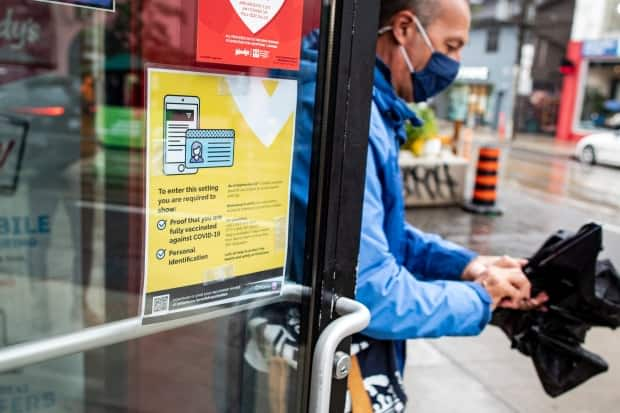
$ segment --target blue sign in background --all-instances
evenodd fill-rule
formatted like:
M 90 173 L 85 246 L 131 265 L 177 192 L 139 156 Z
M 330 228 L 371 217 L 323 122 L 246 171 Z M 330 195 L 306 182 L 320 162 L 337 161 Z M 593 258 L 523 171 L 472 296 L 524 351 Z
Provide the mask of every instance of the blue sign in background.
M 602 40 L 587 40 L 583 42 L 582 55 L 584 57 L 616 57 L 620 56 L 620 40 L 616 39 L 604 39 Z
M 232 167 L 234 163 L 234 152 L 235 130 L 206 129 L 191 129 L 186 132 L 186 166 L 188 169 L 201 168 Z

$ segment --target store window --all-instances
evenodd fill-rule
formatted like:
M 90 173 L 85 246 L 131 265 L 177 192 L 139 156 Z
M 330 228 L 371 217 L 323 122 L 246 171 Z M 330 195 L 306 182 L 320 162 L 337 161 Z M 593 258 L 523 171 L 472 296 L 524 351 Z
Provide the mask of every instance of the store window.
M 484 84 L 469 85 L 468 112 L 468 123 L 473 126 L 478 126 L 486 124 L 486 118 L 488 107 L 491 86 Z
M 620 117 L 615 109 L 616 104 L 620 104 L 620 60 L 609 62 L 590 62 L 588 66 L 586 77 L 581 115 L 579 120 L 581 128 L 586 129 L 620 129 Z
M 448 94 L 448 118 L 453 121 L 464 121 L 471 127 L 486 125 L 490 99 L 491 95 L 491 86 L 487 84 L 459 83 L 451 88 Z

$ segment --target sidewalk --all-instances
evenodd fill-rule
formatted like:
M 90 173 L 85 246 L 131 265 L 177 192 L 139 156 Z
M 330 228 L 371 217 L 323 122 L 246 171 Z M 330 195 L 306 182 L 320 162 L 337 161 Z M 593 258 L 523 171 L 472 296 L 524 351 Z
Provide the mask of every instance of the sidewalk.
M 620 404 L 618 385 L 620 381 L 620 332 L 606 329 L 591 329 L 584 348 L 603 357 L 610 365 L 610 371 L 595 377 L 567 394 L 554 399 L 546 395 L 538 378 L 532 361 L 511 348 L 509 340 L 498 328 L 489 325 L 480 337 L 462 338 L 444 338 L 436 340 L 414 340 L 408 342 L 407 363 L 403 381 L 409 397 L 406 413 L 591 413 L 618 412 Z M 566 193 L 559 193 L 550 198 L 547 193 L 548 173 L 562 172 L 574 182 L 601 180 L 612 183 L 617 170 L 601 170 L 606 174 L 599 178 L 590 172 L 571 171 L 569 162 L 564 159 L 541 160 L 539 156 L 529 156 L 535 160 L 515 164 L 525 176 L 518 186 L 513 186 L 501 196 L 501 203 L 506 213 L 500 217 L 488 217 L 465 214 L 458 208 L 413 209 L 407 211 L 407 220 L 423 231 L 438 233 L 457 243 L 489 255 L 508 254 L 516 256 L 528 256 L 540 246 L 551 233 L 559 229 L 575 230 L 582 222 L 601 221 L 598 217 L 603 211 L 596 198 L 576 208 L 571 200 L 574 192 L 578 196 L 583 187 L 568 187 Z M 604 232 L 605 248 L 603 255 L 620 263 L 620 229 L 613 225 Z M 542 182 L 542 190 L 528 191 L 528 179 Z M 611 190 L 601 187 L 597 196 L 604 196 Z
M 574 156 L 575 152 L 576 143 L 572 142 L 565 142 L 559 141 L 552 137 L 528 134 L 519 134 L 515 141 L 510 142 L 511 148 L 516 149 L 539 153 L 546 155 L 570 158 Z
M 565 142 L 559 141 L 552 136 L 539 134 L 518 133 L 514 141 L 500 141 L 496 131 L 484 128 L 478 128 L 470 132 L 473 134 L 473 140 L 478 143 L 487 142 L 499 143 L 513 149 L 535 153 L 548 156 L 552 156 L 566 158 L 570 158 L 574 155 L 576 142 Z
M 481 336 L 474 338 L 446 338 L 438 340 L 420 340 L 408 342 L 408 357 L 404 380 L 406 390 L 409 397 L 406 413 L 597 413 L 618 411 L 617 376 L 613 369 L 620 353 L 617 348 L 618 334 L 608 330 L 597 329 L 590 332 L 588 349 L 605 355 L 612 367 L 612 371 L 596 377 L 574 390 L 556 399 L 552 399 L 544 393 L 531 360 L 511 349 L 509 341 L 500 330 L 489 326 Z
M 461 139 L 472 135 L 474 144 L 496 144 L 505 145 L 510 148 L 539 154 L 547 156 L 570 158 L 574 156 L 576 142 L 562 142 L 549 135 L 540 134 L 518 133 L 514 141 L 500 141 L 497 131 L 484 127 L 472 129 L 464 127 L 461 133 Z M 453 131 L 453 126 L 450 122 L 440 121 L 440 135 L 452 136 Z

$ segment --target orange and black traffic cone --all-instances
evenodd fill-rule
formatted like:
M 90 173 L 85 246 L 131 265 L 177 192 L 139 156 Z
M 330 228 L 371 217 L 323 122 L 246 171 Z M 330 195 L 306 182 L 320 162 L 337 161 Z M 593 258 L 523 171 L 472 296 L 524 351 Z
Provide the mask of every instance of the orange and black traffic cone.
M 496 206 L 497 198 L 497 191 L 499 180 L 499 166 L 501 150 L 495 147 L 482 147 L 479 152 L 479 155 L 477 167 L 475 185 L 472 198 L 470 202 L 464 205 L 465 210 L 472 213 L 488 215 L 502 215 L 502 211 Z

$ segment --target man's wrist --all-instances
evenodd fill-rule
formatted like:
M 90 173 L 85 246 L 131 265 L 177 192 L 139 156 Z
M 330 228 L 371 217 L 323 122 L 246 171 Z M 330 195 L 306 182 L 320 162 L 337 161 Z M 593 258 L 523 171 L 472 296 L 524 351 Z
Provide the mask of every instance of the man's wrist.
M 483 286 L 481 281 L 476 281 L 472 282 L 465 282 L 469 285 L 476 291 L 481 303 L 485 313 L 483 317 L 482 328 L 489 322 L 495 309 L 493 298 L 488 289 Z
M 489 269 L 488 265 L 485 264 L 478 259 L 474 259 L 465 269 L 461 278 L 466 281 L 476 281 L 484 277 L 488 274 Z

